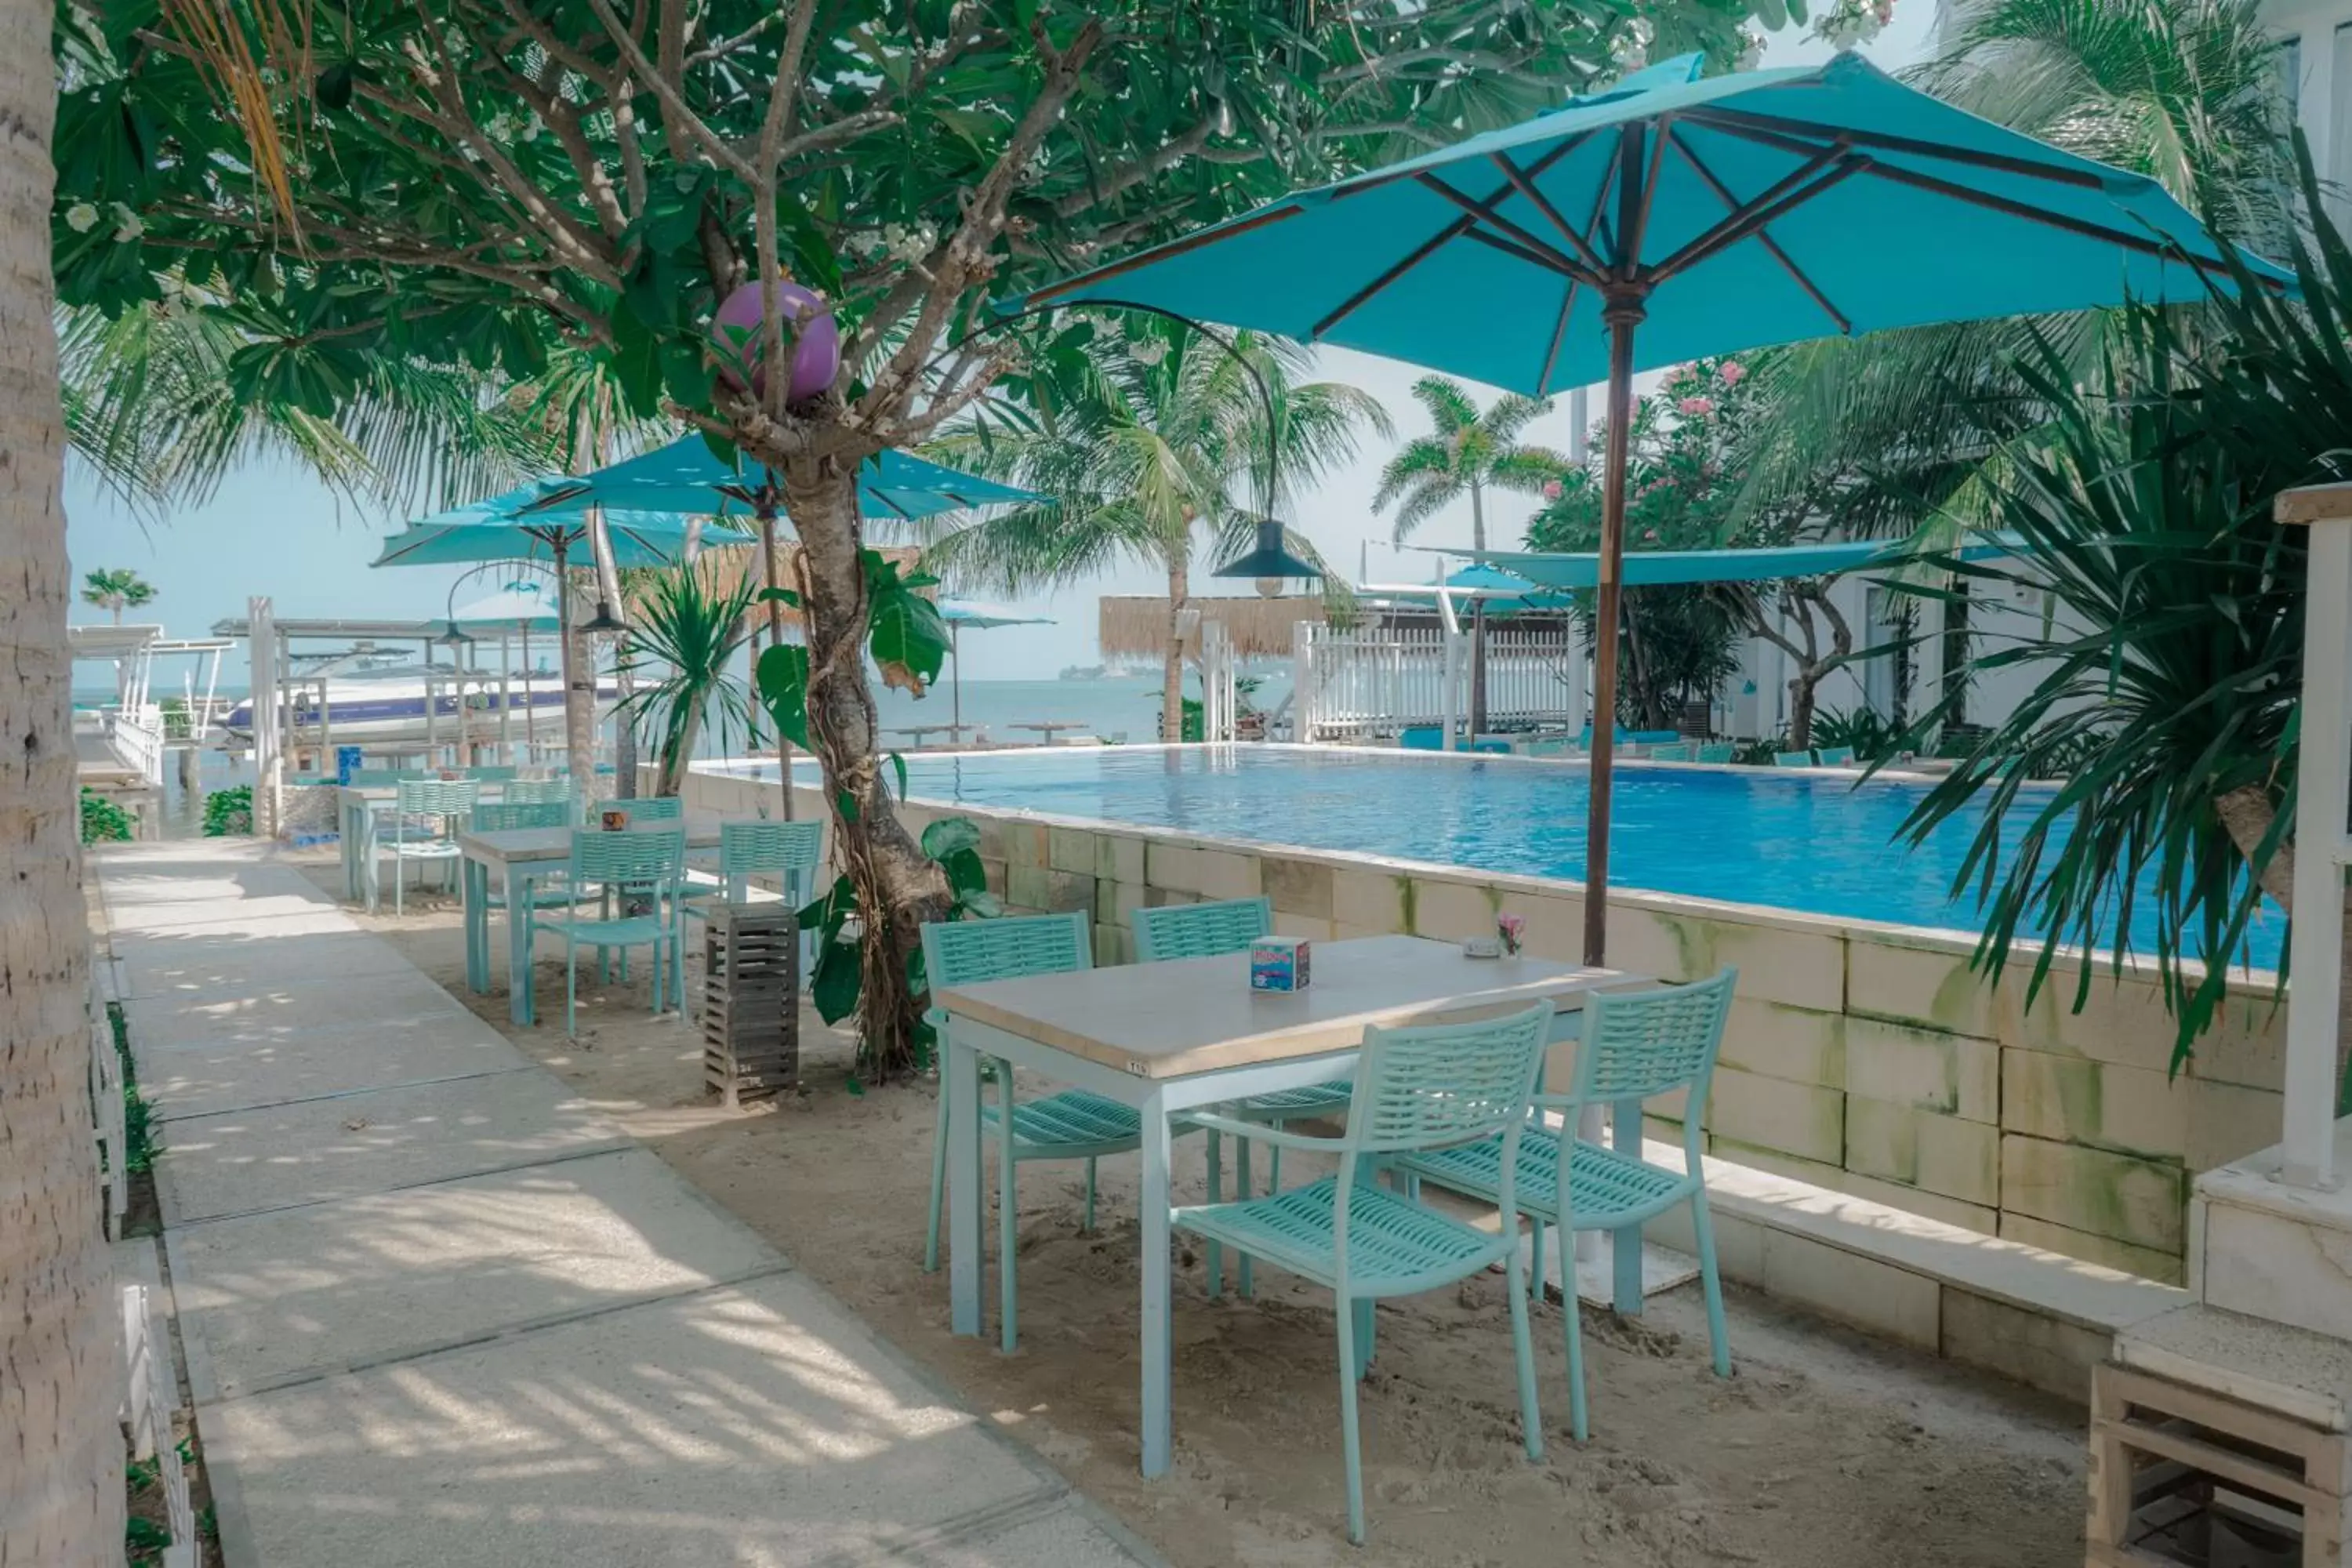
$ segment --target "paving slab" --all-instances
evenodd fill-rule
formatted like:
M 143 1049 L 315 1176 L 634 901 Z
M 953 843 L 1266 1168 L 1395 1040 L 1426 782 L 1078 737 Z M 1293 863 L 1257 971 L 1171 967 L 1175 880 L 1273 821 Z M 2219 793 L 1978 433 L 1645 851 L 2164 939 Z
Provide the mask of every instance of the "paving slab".
M 529 1058 L 468 1014 L 447 1010 L 395 1017 L 359 1016 L 345 1023 L 324 1018 L 297 1031 L 279 1025 L 257 1026 L 237 1038 L 172 1045 L 141 1045 L 135 1052 L 142 1088 L 164 1121 L 421 1083 L 520 1070 L 530 1065 Z M 132 1027 L 139 1027 L 139 1004 L 131 1004 Z
M 546 1072 L 522 1070 L 173 1121 L 156 1174 L 159 1198 L 165 1225 L 396 1190 L 542 1163 L 591 1151 L 629 1146 L 630 1141 L 618 1126 Z
M 287 1038 L 316 1031 L 322 1023 L 358 1018 L 407 1018 L 436 1014 L 467 1016 L 466 1011 L 446 991 L 413 967 L 368 973 L 292 978 L 230 992 L 184 994 L 136 999 L 129 1014 L 133 1050 L 248 1042 L 257 1031 L 274 1031 Z
M 239 927 L 157 931 L 115 931 L 110 942 L 121 965 L 127 996 L 141 999 L 193 996 L 237 996 L 257 988 L 291 982 L 344 979 L 355 975 L 412 971 L 414 966 L 381 940 L 358 929 L 336 910 L 257 921 Z
M 144 868 L 106 868 L 102 893 L 110 910 L 118 912 L 154 904 L 187 902 L 201 900 L 236 900 L 316 892 L 315 884 L 295 868 L 268 865 L 224 866 L 207 864 L 182 868 L 184 874 L 156 875 Z
M 274 1568 L 440 1568 L 466 1563 L 512 1568 L 708 1564 L 808 1565 L 927 1563 L 1010 1568 L 1139 1563 L 1109 1533 L 1057 1506 L 1067 1489 L 908 1372 L 820 1289 L 793 1275 L 600 1315 L 522 1336 L 206 1408 L 207 1455 L 233 1454 L 220 1519 L 230 1558 Z
M 198 1404 L 481 1339 L 571 1315 L 698 1289 L 782 1268 L 781 1257 L 647 1151 L 634 1149 L 421 1187 L 167 1230 L 170 1265 L 190 1353 L 190 1384 Z
M 273 925 L 303 916 L 332 916 L 331 920 L 314 921 L 315 929 L 340 931 L 355 929 L 349 917 L 311 891 L 288 891 L 175 900 L 157 900 L 109 907 L 108 917 L 113 941 L 119 943 L 127 937 L 223 928 L 249 929 L 267 921 Z

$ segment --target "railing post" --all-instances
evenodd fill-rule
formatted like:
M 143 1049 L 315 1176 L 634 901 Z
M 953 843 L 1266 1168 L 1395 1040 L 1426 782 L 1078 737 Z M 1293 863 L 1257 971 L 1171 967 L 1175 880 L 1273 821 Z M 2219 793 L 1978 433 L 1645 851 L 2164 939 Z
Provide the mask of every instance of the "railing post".
M 2308 525 L 2308 568 L 2290 939 L 2292 969 L 2284 1074 L 2284 1182 L 2306 1188 L 2333 1188 L 2342 961 L 2344 880 L 2347 842 L 2347 772 L 2352 772 L 2352 728 L 2347 728 L 2347 687 L 2352 669 L 2346 616 L 2352 612 L 2352 485 L 2340 484 L 2285 491 L 2274 504 L 2278 522 Z

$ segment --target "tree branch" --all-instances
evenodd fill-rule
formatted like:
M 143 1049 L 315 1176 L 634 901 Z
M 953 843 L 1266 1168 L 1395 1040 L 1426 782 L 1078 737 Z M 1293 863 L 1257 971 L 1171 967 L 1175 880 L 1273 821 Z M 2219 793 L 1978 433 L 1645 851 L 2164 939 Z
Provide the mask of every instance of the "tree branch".
M 646 82 L 661 106 L 663 123 L 673 134 L 673 142 L 691 140 L 714 160 L 756 187 L 756 170 L 686 103 L 677 84 L 665 77 L 615 13 L 608 0 L 588 0 L 606 33 L 627 59 L 633 76 Z

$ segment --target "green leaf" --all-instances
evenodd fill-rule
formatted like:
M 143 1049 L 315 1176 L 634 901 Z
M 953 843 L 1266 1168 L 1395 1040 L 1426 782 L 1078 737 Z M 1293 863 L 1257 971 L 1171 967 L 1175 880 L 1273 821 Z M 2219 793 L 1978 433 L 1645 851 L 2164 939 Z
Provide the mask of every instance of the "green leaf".
M 861 943 L 829 940 L 820 947 L 816 968 L 809 987 L 810 1000 L 826 1024 L 836 1023 L 855 1012 L 862 988 L 862 959 Z
M 923 828 L 919 840 L 921 849 L 928 858 L 942 861 L 959 851 L 976 851 L 981 842 L 981 830 L 971 819 L 964 817 L 947 817 L 934 820 Z
M 776 730 L 803 749 L 813 749 L 808 732 L 806 705 L 809 677 L 809 655 L 805 645 L 780 643 L 762 650 L 756 668 L 756 679 L 762 701 Z
M 948 879 L 951 892 L 960 898 L 976 893 L 984 893 L 988 890 L 985 866 L 976 852 L 969 848 L 960 848 L 940 858 L 939 862 Z
M 779 602 L 796 608 L 802 604 L 801 596 L 796 590 L 783 587 L 761 588 L 756 596 L 758 603 Z
M 894 751 L 888 753 L 888 759 L 895 772 L 898 797 L 902 800 L 906 798 L 908 791 L 908 768 L 903 753 Z
M 860 807 L 856 794 L 845 789 L 837 792 L 835 804 L 838 812 L 845 822 L 855 825 L 860 818 Z
M 741 465 L 740 450 L 730 439 L 705 426 L 700 433 L 706 447 L 730 472 L 739 470 Z
M 337 111 L 348 109 L 352 99 L 356 78 L 355 67 L 349 61 L 342 61 L 331 66 L 320 74 L 315 89 L 317 100 L 324 108 Z
M 866 1092 L 864 1081 L 857 1074 L 852 1073 L 845 1079 L 845 1089 L 852 1098 L 863 1098 Z

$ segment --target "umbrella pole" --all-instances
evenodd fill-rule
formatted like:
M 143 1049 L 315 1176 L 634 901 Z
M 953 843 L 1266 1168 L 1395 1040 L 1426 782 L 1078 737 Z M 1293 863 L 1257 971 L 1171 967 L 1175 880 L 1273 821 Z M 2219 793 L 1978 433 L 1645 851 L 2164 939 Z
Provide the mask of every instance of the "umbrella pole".
M 762 556 L 762 574 L 766 588 L 772 592 L 779 588 L 776 544 L 777 507 L 764 490 L 757 509 Z M 783 820 L 793 821 L 795 814 L 792 775 L 792 744 L 779 724 L 776 736 Z M 780 646 L 782 641 L 782 601 L 772 596 L 767 601 L 770 647 Z
M 954 727 L 950 731 L 951 742 L 960 748 L 961 744 L 960 637 L 960 626 L 955 623 L 950 621 L 951 700 L 951 721 Z
M 1640 296 L 1612 297 L 1603 312 L 1611 335 L 1603 505 L 1598 557 L 1594 685 L 1584 907 L 1584 963 L 1596 967 L 1605 963 L 1609 855 L 1621 607 L 1622 540 L 1633 390 L 1634 333 L 1644 312 Z

